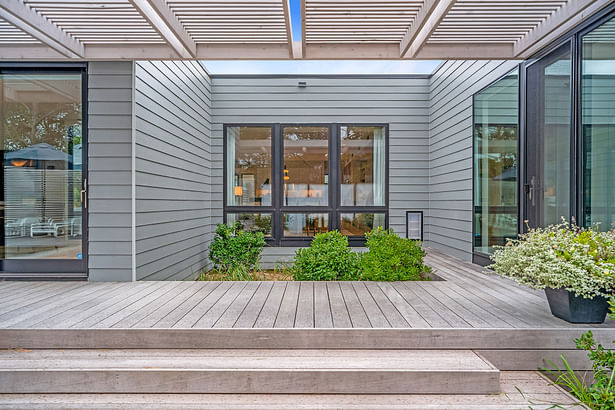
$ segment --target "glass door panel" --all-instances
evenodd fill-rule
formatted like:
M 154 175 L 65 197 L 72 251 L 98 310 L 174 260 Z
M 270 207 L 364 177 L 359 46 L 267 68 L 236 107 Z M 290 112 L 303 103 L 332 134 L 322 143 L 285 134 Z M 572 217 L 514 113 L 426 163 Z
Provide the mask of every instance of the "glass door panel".
M 611 229 L 615 219 L 615 185 L 613 181 L 615 174 L 615 37 L 615 18 L 612 18 L 582 37 L 582 108 L 582 130 L 584 173 L 584 186 L 583 199 L 584 221 L 586 226 L 596 226 L 601 230 Z
M 519 80 L 518 70 L 515 70 L 478 93 L 474 97 L 474 245 L 474 250 L 485 254 L 493 252 L 495 245 L 504 245 L 507 239 L 516 237 L 518 229 L 518 111 Z
M 69 73 L 36 73 L 0 72 L 0 98 L 2 174 L 1 179 L 3 231 L 0 237 L 0 257 L 3 271 L 16 272 L 86 272 L 83 257 L 84 215 L 83 147 L 82 110 L 82 75 L 80 71 Z
M 571 102 L 572 67 L 571 60 L 570 45 L 566 44 L 528 67 L 527 72 L 526 152 L 527 164 L 525 194 L 526 215 L 530 227 L 543 226 L 560 222 L 562 217 L 569 219 L 571 215 L 571 133 L 572 129 Z

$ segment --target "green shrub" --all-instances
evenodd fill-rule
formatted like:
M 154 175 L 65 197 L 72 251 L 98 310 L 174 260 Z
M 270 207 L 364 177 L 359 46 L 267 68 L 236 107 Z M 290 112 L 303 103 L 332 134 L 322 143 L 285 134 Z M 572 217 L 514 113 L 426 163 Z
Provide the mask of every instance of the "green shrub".
M 216 269 L 223 273 L 232 273 L 236 273 L 240 276 L 245 276 L 245 274 L 257 266 L 265 243 L 263 232 L 246 232 L 241 229 L 241 224 L 237 221 L 230 225 L 222 224 L 218 224 L 214 238 L 209 248 L 209 258 L 214 264 Z
M 560 369 L 551 362 L 547 362 L 553 369 L 541 369 L 555 377 L 555 383 L 567 388 L 572 394 L 591 409 L 615 409 L 615 351 L 606 349 L 595 340 L 592 331 L 586 331 L 580 338 L 575 339 L 576 347 L 587 352 L 588 356 L 592 363 L 593 377 L 593 382 L 587 384 L 583 377 L 577 375 L 568 363 L 564 355 L 560 355 L 564 365 L 564 369 Z M 615 297 L 611 297 L 609 302 L 610 306 L 610 310 L 609 317 L 615 320 Z
M 299 281 L 306 280 L 322 281 L 337 280 L 356 280 L 359 276 L 359 256 L 348 247 L 348 238 L 337 231 L 332 231 L 318 234 L 314 238 L 309 248 L 298 249 L 295 254 L 294 264 L 292 268 L 294 279 Z
M 373 281 L 395 281 L 424 280 L 426 275 L 431 269 L 423 263 L 423 258 L 425 254 L 421 247 L 420 242 L 400 237 L 394 233 L 392 229 L 386 229 L 379 227 L 378 228 L 366 234 L 368 252 L 362 254 L 360 263 L 362 272 L 361 279 Z

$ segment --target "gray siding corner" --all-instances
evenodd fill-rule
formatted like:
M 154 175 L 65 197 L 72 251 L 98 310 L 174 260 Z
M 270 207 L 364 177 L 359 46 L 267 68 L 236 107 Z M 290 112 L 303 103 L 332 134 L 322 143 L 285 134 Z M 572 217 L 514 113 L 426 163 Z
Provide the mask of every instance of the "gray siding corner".
M 145 61 L 136 63 L 135 78 L 135 135 L 136 241 L 136 280 L 178 280 L 196 277 L 201 268 L 207 265 L 207 250 L 212 237 L 211 202 L 211 89 L 209 76 L 198 62 L 184 61 Z
M 473 181 L 472 168 L 473 111 L 472 106 L 473 95 L 511 70 L 519 63 L 515 61 L 446 61 L 431 78 L 430 87 L 429 118 L 429 205 L 425 220 L 426 243 L 431 247 L 441 250 L 450 255 L 469 261 L 472 257 L 472 185 Z

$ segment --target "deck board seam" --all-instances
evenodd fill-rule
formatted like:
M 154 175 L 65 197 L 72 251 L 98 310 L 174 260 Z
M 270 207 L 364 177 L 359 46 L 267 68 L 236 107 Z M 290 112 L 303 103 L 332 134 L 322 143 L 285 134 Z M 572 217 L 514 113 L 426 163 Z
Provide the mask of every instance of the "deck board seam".
M 219 283 L 213 282 L 209 282 L 209 284 L 212 284 L 211 289 L 197 301 L 196 302 L 190 309 L 179 318 L 170 326 L 168 327 L 174 327 L 183 319 L 201 304 L 203 301 L 205 299 L 218 288 L 221 284 L 221 282 Z M 174 311 L 180 308 L 182 304 L 178 305 Z M 161 318 L 161 320 L 156 323 L 158 323 L 163 320 Z M 197 295 L 198 292 L 194 294 Z
M 234 328 L 236 323 L 238 322 L 240 318 L 248 307 L 262 285 L 262 283 L 259 283 L 250 297 L 246 303 L 243 307 L 241 311 L 230 327 Z

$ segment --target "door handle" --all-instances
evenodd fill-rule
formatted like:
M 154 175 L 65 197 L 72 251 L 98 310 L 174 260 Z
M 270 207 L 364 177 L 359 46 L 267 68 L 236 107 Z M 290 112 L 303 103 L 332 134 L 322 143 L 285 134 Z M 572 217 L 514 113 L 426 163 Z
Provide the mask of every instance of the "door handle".
M 527 195 L 527 199 L 533 204 L 531 205 L 535 205 L 535 197 L 534 193 L 535 189 L 535 176 L 532 176 L 529 184 L 525 184 L 525 191 Z
M 83 182 L 83 189 L 81 189 L 80 194 L 80 199 L 83 205 L 83 209 L 87 209 L 87 177 Z

